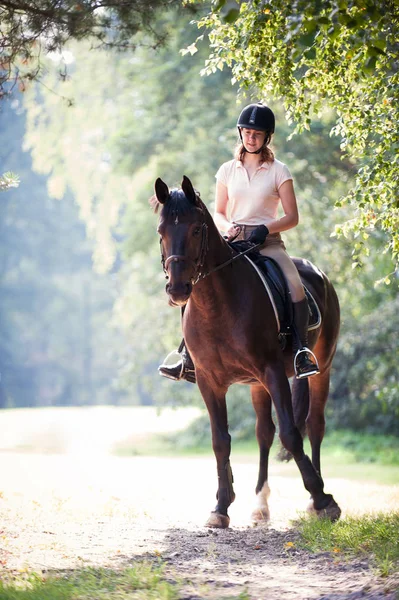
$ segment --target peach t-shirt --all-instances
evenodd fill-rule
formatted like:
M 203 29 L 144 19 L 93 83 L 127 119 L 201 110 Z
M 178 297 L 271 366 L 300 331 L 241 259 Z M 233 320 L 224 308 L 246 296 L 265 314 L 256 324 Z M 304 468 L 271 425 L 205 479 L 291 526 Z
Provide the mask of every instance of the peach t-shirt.
M 260 165 L 250 180 L 246 170 L 241 161 L 234 159 L 221 165 L 216 174 L 216 179 L 227 187 L 229 200 L 228 204 L 229 220 L 235 223 L 254 226 L 262 224 L 266 225 L 277 218 L 280 197 L 278 193 L 279 188 L 284 182 L 293 178 L 285 164 L 275 159 L 272 163 L 265 162 Z

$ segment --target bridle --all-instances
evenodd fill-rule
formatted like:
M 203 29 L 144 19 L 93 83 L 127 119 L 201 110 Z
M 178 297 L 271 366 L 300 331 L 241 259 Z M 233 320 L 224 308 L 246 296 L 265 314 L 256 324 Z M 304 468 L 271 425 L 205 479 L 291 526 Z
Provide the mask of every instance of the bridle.
M 161 248 L 161 261 L 166 280 L 169 279 L 168 268 L 171 263 L 186 262 L 192 263 L 194 267 L 194 273 L 190 280 L 194 286 L 198 281 L 204 277 L 204 276 L 201 272 L 208 249 L 208 227 L 204 219 L 201 225 L 201 240 L 199 253 L 197 258 L 194 260 L 184 255 L 171 255 L 165 259 Z M 175 224 L 178 225 L 178 218 L 176 215 Z M 160 244 L 162 244 L 162 240 L 160 240 Z

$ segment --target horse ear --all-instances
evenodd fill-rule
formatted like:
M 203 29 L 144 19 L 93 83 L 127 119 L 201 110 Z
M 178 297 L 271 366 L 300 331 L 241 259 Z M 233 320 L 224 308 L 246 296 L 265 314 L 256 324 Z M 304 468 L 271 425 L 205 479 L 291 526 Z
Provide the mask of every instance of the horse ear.
M 184 175 L 183 177 L 182 186 L 181 186 L 186 198 L 196 205 L 197 202 L 197 196 L 191 182 L 189 178 Z
M 156 196 L 158 200 L 161 204 L 165 203 L 169 197 L 169 190 L 167 185 L 159 178 L 158 177 L 155 183 L 155 190 Z

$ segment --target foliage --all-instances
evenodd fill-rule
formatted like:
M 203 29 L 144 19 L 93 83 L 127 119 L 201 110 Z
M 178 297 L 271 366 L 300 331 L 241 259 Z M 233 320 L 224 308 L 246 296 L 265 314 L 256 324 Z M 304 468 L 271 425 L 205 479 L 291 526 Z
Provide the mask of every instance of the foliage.
M 399 228 L 398 181 L 399 137 L 397 125 L 399 118 L 398 54 L 399 6 L 394 0 L 365 1 L 341 0 L 337 2 L 268 0 L 234 3 L 216 0 L 209 13 L 198 25 L 208 27 L 212 49 L 203 72 L 209 74 L 226 66 L 231 69 L 234 81 L 244 90 L 257 91 L 258 96 L 266 100 L 272 95 L 283 99 L 288 119 L 297 122 L 296 132 L 309 129 L 311 120 L 328 105 L 336 112 L 336 122 L 330 133 L 339 137 L 346 156 L 356 161 L 356 179 L 354 184 L 335 205 L 342 206 L 349 203 L 353 214 L 345 214 L 346 220 L 335 227 L 336 235 L 354 236 L 353 264 L 360 267 L 363 257 L 371 251 L 368 242 L 369 233 L 375 230 L 385 233 L 378 248 L 372 248 L 374 253 L 389 252 L 397 269 L 399 256 Z M 381 279 L 389 281 L 388 276 Z
M 209 51 L 204 43 L 193 56 L 179 54 L 179 49 L 194 44 L 196 32 L 188 27 L 187 16 L 169 13 L 160 17 L 163 30 L 169 33 L 168 45 L 156 51 L 145 45 L 145 35 L 134 54 L 96 53 L 84 42 L 68 46 L 72 59 L 70 76 L 61 83 L 50 70 L 42 82 L 60 95 L 51 94 L 43 87 L 33 87 L 23 95 L 28 119 L 24 146 L 31 150 L 35 170 L 46 176 L 49 196 L 61 199 L 71 193 L 78 205 L 89 236 L 94 245 L 94 260 L 97 270 L 111 273 L 115 301 L 113 322 L 118 336 L 118 363 L 120 385 L 139 394 L 142 402 L 166 404 L 201 403 L 196 386 L 164 380 L 158 376 L 157 366 L 164 355 L 179 344 L 181 336 L 179 311 L 173 311 L 167 306 L 156 231 L 157 220 L 147 205 L 156 177 L 160 176 L 171 186 L 179 185 L 183 174 L 189 175 L 212 213 L 215 171 L 222 162 L 231 158 L 236 136 L 235 124 L 239 108 L 229 70 L 217 71 L 209 77 L 197 76 Z M 300 225 L 283 236 L 289 252 L 312 260 L 329 275 L 338 290 L 342 309 L 342 334 L 349 343 L 354 330 L 358 339 L 368 340 L 368 314 L 383 305 L 388 310 L 397 293 L 393 287 L 372 285 L 390 269 L 390 257 L 378 251 L 386 240 L 386 234 L 373 229 L 367 241 L 372 250 L 371 256 L 363 258 L 363 270 L 354 269 L 349 239 L 329 237 L 342 215 L 349 219 L 351 215 L 348 205 L 333 211 L 335 201 L 354 185 L 356 163 L 349 155 L 343 158 L 338 137 L 328 137 L 336 117 L 332 110 L 325 109 L 300 136 L 292 137 L 294 126 L 285 122 L 283 105 L 276 99 L 271 103 L 278 119 L 274 145 L 276 156 L 287 164 L 293 173 L 300 211 Z M 372 383 L 373 372 L 366 378 L 356 380 L 347 353 L 339 361 L 337 385 L 347 379 L 346 395 L 367 381 L 378 390 L 381 405 L 392 391 L 385 386 L 384 369 L 388 372 L 395 340 L 391 338 L 392 344 L 387 356 L 379 346 L 380 376 Z M 234 420 L 252 435 L 253 414 L 247 387 L 232 388 L 229 398 L 232 428 Z M 333 413 L 338 415 L 348 399 L 341 388 L 335 393 L 336 383 L 333 376 Z M 59 96 L 74 97 L 74 106 L 61 101 Z M 391 427 L 388 416 L 378 425 Z M 358 399 L 353 396 L 353 418 Z M 349 348 L 344 341 L 338 353 Z
M 162 564 L 154 564 L 148 561 L 136 562 L 132 567 L 116 571 L 103 568 L 89 568 L 64 575 L 53 574 L 46 578 L 33 573 L 28 573 L 24 576 L 20 576 L 17 580 L 0 582 L 0 597 L 4 600 L 72 600 L 76 598 L 80 600 L 90 600 L 94 597 L 98 600 L 119 600 L 135 598 L 146 598 L 146 600 L 178 600 L 178 590 L 176 584 L 165 581 L 164 568 Z
M 343 332 L 339 343 L 340 347 L 335 363 L 337 372 L 329 415 L 330 420 L 337 425 L 344 423 L 346 427 L 368 431 L 374 433 L 383 432 L 399 436 L 399 378 L 397 369 L 399 317 L 399 297 L 381 304 L 360 322 L 352 324 L 350 331 Z
M 377 463 L 381 465 L 399 465 L 399 438 L 394 436 L 362 433 L 343 429 L 337 430 L 333 430 L 329 427 L 329 432 L 323 442 L 323 452 L 330 452 L 331 449 L 336 448 L 348 453 L 348 460 L 352 460 L 358 463 Z M 329 425 L 332 425 L 333 419 L 329 419 Z
M 100 3 L 95 0 L 80 2 L 73 0 L 65 0 L 55 3 L 48 0 L 37 0 L 33 3 L 8 0 L 0 0 L 1 39 L 0 46 L 0 98 L 9 93 L 16 84 L 22 92 L 29 81 L 40 79 L 45 71 L 43 56 L 50 54 L 61 54 L 68 41 L 75 40 L 90 39 L 92 44 L 97 47 L 116 48 L 120 49 L 133 48 L 135 44 L 133 38 L 139 31 L 146 31 L 151 34 L 153 46 L 163 43 L 165 33 L 153 27 L 154 17 L 161 10 L 165 10 L 172 6 L 180 6 L 179 0 L 152 0 L 151 4 L 143 0 L 133 0 L 127 3 L 119 0 L 105 0 Z M 63 64 L 59 71 L 59 77 L 66 77 L 68 58 L 64 55 Z
M 74 106 L 69 107 L 55 96 L 33 87 L 24 95 L 28 116 L 26 147 L 32 149 L 34 169 L 48 176 L 49 195 L 61 198 L 70 189 L 78 204 L 90 238 L 95 242 L 94 262 L 99 271 L 114 270 L 115 291 L 119 294 L 115 306 L 115 325 L 119 328 L 123 384 L 139 387 L 141 395 L 188 402 L 200 397 L 194 386 L 174 386 L 158 377 L 156 367 L 162 355 L 178 345 L 180 334 L 180 313 L 169 309 L 163 290 L 164 284 L 156 232 L 156 218 L 147 204 L 156 178 L 160 174 L 171 186 L 179 185 L 185 172 L 192 178 L 205 200 L 209 200 L 214 184 L 214 175 L 220 163 L 230 157 L 235 138 L 234 129 L 226 134 L 235 116 L 235 93 L 226 74 L 204 79 L 197 76 L 205 54 L 194 61 L 180 56 L 178 50 L 196 33 L 187 28 L 187 17 L 165 17 L 171 36 L 169 46 L 157 52 L 141 46 L 134 55 L 96 54 L 83 44 L 69 47 L 76 59 L 71 78 L 61 84 L 49 74 L 46 85 L 76 99 Z M 207 110 L 198 115 L 198 98 L 207 105 Z M 203 152 L 205 142 L 209 145 L 209 151 Z M 215 97 L 215 84 L 221 92 Z
M 0 176 L 0 191 L 5 191 L 18 186 L 20 182 L 19 180 L 19 176 L 11 172 L 7 172 Z
M 370 515 L 359 518 L 347 517 L 333 524 L 329 519 L 308 518 L 302 518 L 297 525 L 305 547 L 313 552 L 327 551 L 338 557 L 342 555 L 351 557 L 356 556 L 371 556 L 379 571 L 380 575 L 385 576 L 398 572 L 399 566 L 399 546 L 397 542 L 399 535 L 399 513 L 382 514 Z

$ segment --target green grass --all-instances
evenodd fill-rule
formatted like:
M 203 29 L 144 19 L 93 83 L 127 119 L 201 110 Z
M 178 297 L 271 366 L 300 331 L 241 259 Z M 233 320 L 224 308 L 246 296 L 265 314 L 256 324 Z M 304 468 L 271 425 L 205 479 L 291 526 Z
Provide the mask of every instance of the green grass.
M 348 517 L 334 523 L 326 519 L 322 519 L 305 517 L 299 520 L 296 525 L 301 536 L 303 547 L 313 552 L 330 552 L 336 556 L 344 556 L 350 558 L 357 556 L 366 556 L 370 558 L 381 576 L 387 576 L 399 572 L 399 513 L 388 514 L 382 513 L 378 515 L 371 515 L 358 518 Z
M 399 481 L 399 439 L 394 437 L 371 435 L 346 431 L 338 431 L 327 434 L 322 445 L 322 469 L 324 478 L 343 478 L 360 481 L 374 482 L 378 484 L 397 485 Z M 213 457 L 210 435 L 202 444 L 194 444 L 186 432 L 173 435 L 148 435 L 130 442 L 115 449 L 115 454 L 127 456 Z M 238 439 L 233 433 L 232 440 L 232 452 L 231 459 L 233 463 L 258 461 L 258 446 L 255 438 L 248 440 Z M 286 463 L 281 463 L 276 460 L 276 456 L 279 449 L 279 441 L 276 435 L 271 452 L 271 463 L 273 472 L 283 476 L 297 476 L 297 468 L 294 462 Z M 304 443 L 306 453 L 310 455 L 310 444 L 306 438 Z
M 132 567 L 119 571 L 101 568 L 90 568 L 63 575 L 50 575 L 47 579 L 32 573 L 17 579 L 0 582 L 0 600 L 177 600 L 179 596 L 177 586 L 165 580 L 162 565 L 156 565 L 146 562 L 141 562 Z
M 102 568 L 88 568 L 65 574 L 54 574 L 44 577 L 34 573 L 29 573 L 22 575 L 17 578 L 10 575 L 6 581 L 0 581 L 0 600 L 177 600 L 182 597 L 179 588 L 179 583 L 167 581 L 164 575 L 164 565 L 160 562 L 156 565 L 149 562 L 138 562 L 132 567 L 118 571 Z M 238 595 L 226 598 L 226 600 L 250 600 L 248 593 L 244 591 Z

